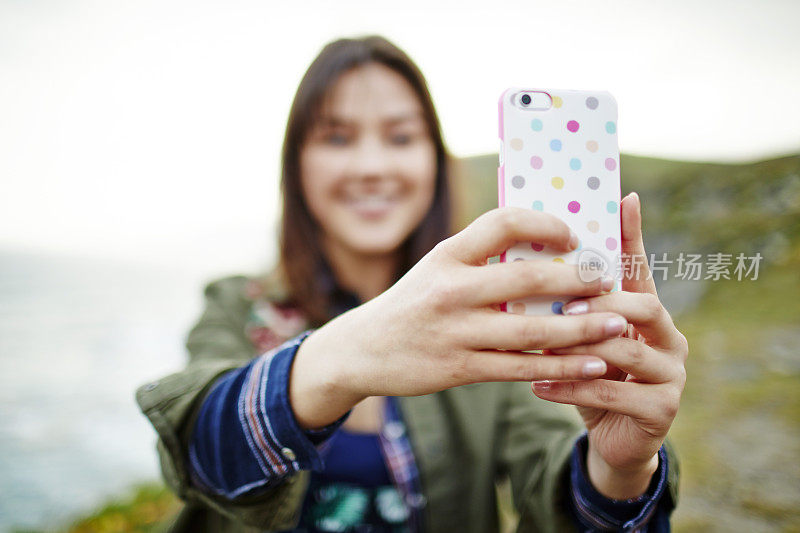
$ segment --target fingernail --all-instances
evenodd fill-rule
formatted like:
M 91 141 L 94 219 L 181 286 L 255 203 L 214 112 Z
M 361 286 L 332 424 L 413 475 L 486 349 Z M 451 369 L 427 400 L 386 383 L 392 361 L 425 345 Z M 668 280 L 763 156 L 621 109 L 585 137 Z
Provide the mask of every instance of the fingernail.
M 604 327 L 604 333 L 609 336 L 614 335 L 619 335 L 624 331 L 627 326 L 627 322 L 624 318 L 620 317 L 615 317 L 607 320 Z
M 604 275 L 601 280 L 601 290 L 604 292 L 610 292 L 614 286 L 615 280 L 609 276 Z
M 574 301 L 569 303 L 562 307 L 562 313 L 565 315 L 575 315 L 584 314 L 588 312 L 588 303 L 585 301 Z
M 579 239 L 577 235 L 574 231 L 570 230 L 570 234 L 569 245 L 570 250 L 573 250 L 577 248 L 579 244 Z
M 546 391 L 550 390 L 551 386 L 551 381 L 544 380 L 542 381 L 537 381 L 533 382 L 533 384 L 534 388 L 538 391 Z
M 606 372 L 606 365 L 604 361 L 592 361 L 585 363 L 582 370 L 584 377 L 590 377 L 602 375 Z

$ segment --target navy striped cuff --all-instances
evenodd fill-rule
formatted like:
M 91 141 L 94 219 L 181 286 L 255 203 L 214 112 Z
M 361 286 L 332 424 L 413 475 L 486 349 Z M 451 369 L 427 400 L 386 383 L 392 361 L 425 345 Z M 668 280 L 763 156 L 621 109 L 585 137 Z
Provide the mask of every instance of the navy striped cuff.
M 667 480 L 668 460 L 664 445 L 658 450 L 659 464 L 645 493 L 636 498 L 625 500 L 610 499 L 599 493 L 590 482 L 586 468 L 586 459 L 588 448 L 588 435 L 585 431 L 577 441 L 571 457 L 570 489 L 571 503 L 574 508 L 575 516 L 583 530 L 594 531 L 620 531 L 631 532 L 648 530 L 647 526 L 658 507 L 666 488 Z

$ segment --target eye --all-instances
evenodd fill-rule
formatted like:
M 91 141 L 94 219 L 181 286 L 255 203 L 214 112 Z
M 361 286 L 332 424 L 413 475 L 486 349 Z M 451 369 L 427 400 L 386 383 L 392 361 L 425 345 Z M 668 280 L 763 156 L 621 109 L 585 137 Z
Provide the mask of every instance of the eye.
M 340 133 L 331 133 L 325 137 L 326 143 L 336 146 L 343 146 L 347 144 L 349 139 L 344 135 Z
M 390 140 L 392 144 L 399 145 L 406 145 L 410 143 L 412 139 L 412 136 L 408 134 L 396 134 L 391 136 Z

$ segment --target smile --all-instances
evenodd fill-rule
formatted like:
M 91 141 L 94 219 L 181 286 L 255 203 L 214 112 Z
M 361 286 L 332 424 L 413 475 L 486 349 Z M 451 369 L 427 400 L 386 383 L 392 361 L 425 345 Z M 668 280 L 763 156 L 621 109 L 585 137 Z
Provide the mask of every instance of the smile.
M 382 216 L 389 212 L 399 201 L 399 196 L 394 195 L 392 196 L 376 196 L 354 197 L 346 197 L 345 202 L 351 209 L 361 216 L 370 218 L 374 218 Z

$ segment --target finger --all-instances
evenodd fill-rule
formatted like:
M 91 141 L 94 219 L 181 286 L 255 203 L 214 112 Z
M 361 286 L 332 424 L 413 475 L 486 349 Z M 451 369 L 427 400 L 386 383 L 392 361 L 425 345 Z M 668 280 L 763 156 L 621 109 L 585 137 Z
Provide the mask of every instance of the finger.
M 608 364 L 607 365 L 606 373 L 599 377 L 606 379 L 611 380 L 624 381 L 627 377 L 627 373 L 615 366 Z M 544 349 L 540 352 L 544 355 L 556 355 L 555 352 L 556 349 Z
M 563 221 L 552 215 L 541 212 L 514 207 L 504 207 L 494 209 L 482 215 L 460 232 L 440 243 L 451 255 L 462 262 L 474 265 L 483 265 L 487 259 L 500 254 L 519 242 L 535 242 L 550 246 L 559 250 L 568 251 L 574 250 L 578 244 L 578 239 Z
M 621 334 L 627 326 L 625 319 L 619 315 L 612 313 L 594 313 L 581 316 L 526 316 L 487 310 L 462 325 L 463 331 L 461 335 L 467 345 L 477 349 L 494 349 L 519 351 L 568 346 L 598 342 Z
M 494 350 L 485 350 L 466 357 L 465 364 L 466 380 L 472 382 L 501 381 L 530 381 L 546 379 L 573 380 L 597 378 L 606 372 L 606 364 L 598 357 L 582 356 L 549 357 L 536 354 L 532 354 L 517 352 L 506 352 Z
M 584 281 L 580 279 L 577 266 L 544 260 L 524 260 L 507 263 L 498 263 L 472 268 L 469 274 L 472 289 L 470 297 L 475 304 L 482 306 L 539 295 L 594 296 L 613 289 L 614 279 L 608 276 L 591 281 Z
M 647 262 L 642 233 L 641 201 L 637 193 L 633 191 L 622 200 L 620 209 L 621 223 L 621 252 L 626 268 L 623 274 L 622 289 L 628 291 L 633 292 L 657 294 L 656 287 Z
M 533 382 L 532 391 L 540 398 L 555 402 L 611 411 L 642 420 L 657 421 L 668 426 L 677 414 L 680 398 L 676 388 L 668 384 L 649 384 L 595 379 L 587 381 L 557 381 Z
M 562 307 L 562 313 L 569 316 L 579 315 L 596 312 L 613 312 L 624 316 L 647 340 L 655 345 L 671 349 L 676 347 L 679 340 L 679 335 L 669 314 L 663 306 L 657 296 L 651 293 L 638 293 L 623 291 L 616 292 L 592 297 L 573 300 Z
M 626 338 L 612 338 L 596 343 L 549 350 L 553 354 L 562 356 L 579 355 L 589 355 L 596 356 L 642 381 L 649 383 L 663 383 L 672 381 L 677 379 L 678 375 L 675 359 L 666 356 L 662 353 L 639 341 Z

